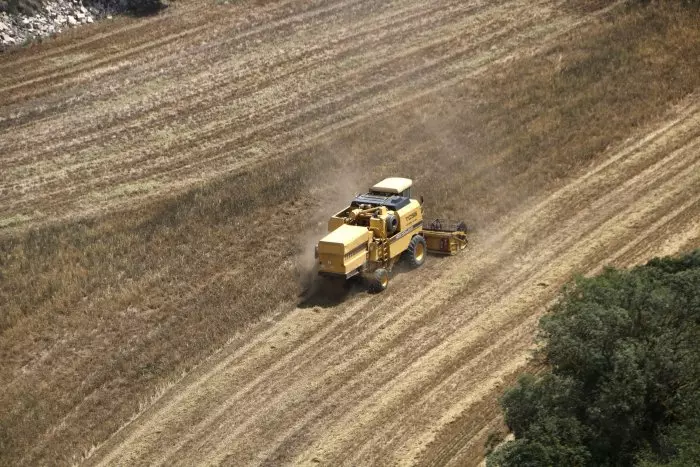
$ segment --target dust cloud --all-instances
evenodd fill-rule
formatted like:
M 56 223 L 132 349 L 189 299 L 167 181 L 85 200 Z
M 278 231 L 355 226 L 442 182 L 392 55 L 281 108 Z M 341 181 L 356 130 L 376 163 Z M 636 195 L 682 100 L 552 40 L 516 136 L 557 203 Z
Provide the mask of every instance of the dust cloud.
M 373 181 L 368 178 L 367 174 L 363 174 L 352 165 L 353 157 L 344 147 L 327 147 L 325 153 L 329 162 L 327 172 L 318 174 L 316 185 L 311 186 L 308 194 L 309 198 L 315 201 L 316 209 L 308 222 L 309 226 L 296 241 L 299 253 L 296 259 L 298 270 L 298 278 L 301 297 L 309 297 L 320 292 L 320 284 L 317 273 L 315 254 L 315 248 L 321 238 L 327 234 L 327 221 L 335 213 L 347 207 L 356 194 L 366 191 Z

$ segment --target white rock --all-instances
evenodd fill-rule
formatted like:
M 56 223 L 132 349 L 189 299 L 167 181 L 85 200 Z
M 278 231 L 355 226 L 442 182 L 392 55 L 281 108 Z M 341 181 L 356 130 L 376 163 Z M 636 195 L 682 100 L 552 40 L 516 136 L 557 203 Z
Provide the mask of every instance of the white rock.
M 94 21 L 92 17 L 89 16 L 86 18 L 86 22 L 89 24 L 94 22 Z
M 72 26 L 78 24 L 78 21 L 72 16 L 68 16 L 67 19 L 68 24 Z

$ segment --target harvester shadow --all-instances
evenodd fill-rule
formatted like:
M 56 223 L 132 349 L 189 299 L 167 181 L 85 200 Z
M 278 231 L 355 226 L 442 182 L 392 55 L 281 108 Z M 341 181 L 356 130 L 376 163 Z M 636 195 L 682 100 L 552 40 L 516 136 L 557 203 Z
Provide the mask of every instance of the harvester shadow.
M 354 278 L 347 280 L 337 280 L 320 277 L 318 276 L 312 279 L 307 289 L 301 296 L 301 300 L 297 307 L 302 308 L 309 308 L 316 307 L 329 308 L 337 306 L 356 294 L 366 292 L 366 287 L 360 278 Z
M 169 2 L 165 2 L 162 0 L 143 0 L 139 2 L 132 2 L 132 3 L 124 14 L 137 18 L 143 18 L 155 16 L 169 7 Z

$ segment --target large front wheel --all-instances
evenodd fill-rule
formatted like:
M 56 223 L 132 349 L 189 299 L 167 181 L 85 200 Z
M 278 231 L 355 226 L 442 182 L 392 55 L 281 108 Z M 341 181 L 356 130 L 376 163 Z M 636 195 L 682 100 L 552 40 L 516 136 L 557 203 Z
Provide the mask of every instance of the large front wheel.
M 425 239 L 420 235 L 415 235 L 411 240 L 405 253 L 406 258 L 408 262 L 411 267 L 416 268 L 424 264 L 427 250 L 427 245 Z

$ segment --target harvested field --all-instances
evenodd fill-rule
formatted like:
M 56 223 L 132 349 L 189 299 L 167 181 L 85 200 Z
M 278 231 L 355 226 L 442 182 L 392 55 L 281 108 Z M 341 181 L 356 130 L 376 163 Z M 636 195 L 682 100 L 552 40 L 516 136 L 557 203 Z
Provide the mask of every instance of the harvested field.
M 496 400 L 504 386 L 526 368 L 537 319 L 572 274 L 593 272 L 606 264 L 627 265 L 700 246 L 700 33 L 697 13 L 668 6 L 637 9 L 613 2 L 575 9 L 569 1 L 244 1 L 226 5 L 194 0 L 178 2 L 161 16 L 117 20 L 72 31 L 58 39 L 0 56 L 0 409 L 0 464 L 70 463 L 105 464 L 366 464 L 475 465 L 483 458 L 486 439 L 502 431 Z M 422 270 L 395 276 L 386 294 L 371 297 L 358 289 L 336 301 L 317 294 L 301 300 L 312 243 L 321 235 L 326 216 L 355 192 L 385 175 L 412 176 L 430 214 L 463 218 L 477 227 L 470 250 L 455 259 L 431 258 Z

